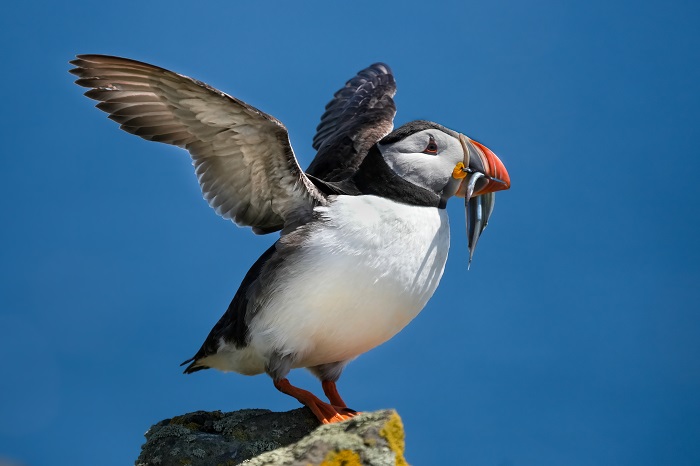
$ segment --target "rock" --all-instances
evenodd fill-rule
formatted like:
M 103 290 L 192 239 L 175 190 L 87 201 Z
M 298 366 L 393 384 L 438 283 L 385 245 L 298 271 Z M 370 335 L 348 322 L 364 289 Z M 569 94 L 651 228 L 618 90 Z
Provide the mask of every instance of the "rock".
M 404 456 L 404 433 L 401 419 L 394 410 L 386 410 L 361 414 L 345 422 L 321 426 L 306 407 L 287 412 L 278 413 L 260 409 L 247 409 L 228 413 L 199 411 L 164 420 L 151 427 L 145 435 L 147 440 L 135 466 L 232 466 L 240 464 L 247 466 L 278 465 L 300 466 L 304 465 L 345 466 L 371 465 L 376 466 L 407 466 Z

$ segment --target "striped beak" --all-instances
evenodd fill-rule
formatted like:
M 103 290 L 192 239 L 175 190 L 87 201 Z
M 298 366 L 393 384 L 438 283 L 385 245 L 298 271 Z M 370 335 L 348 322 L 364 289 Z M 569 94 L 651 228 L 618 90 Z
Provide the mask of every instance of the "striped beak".
M 464 152 L 464 170 L 467 174 L 454 195 L 465 198 L 465 211 L 469 253 L 469 269 L 476 246 L 483 231 L 487 225 L 495 204 L 495 191 L 506 190 L 510 188 L 510 177 L 501 160 L 489 149 L 480 143 L 460 134 L 460 139 Z
M 464 197 L 468 200 L 473 197 L 502 190 L 506 190 L 510 188 L 510 178 L 506 169 L 502 162 L 492 151 L 482 144 L 465 136 L 460 134 L 460 139 L 464 152 L 464 163 L 467 176 L 460 186 L 455 195 L 459 197 Z

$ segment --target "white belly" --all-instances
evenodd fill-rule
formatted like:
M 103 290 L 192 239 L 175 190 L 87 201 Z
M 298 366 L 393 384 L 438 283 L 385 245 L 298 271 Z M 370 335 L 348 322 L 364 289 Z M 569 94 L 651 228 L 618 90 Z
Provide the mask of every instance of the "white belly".
M 449 248 L 449 226 L 445 209 L 409 206 L 374 196 L 339 196 L 330 206 L 316 208 L 325 220 L 323 228 L 314 229 L 303 244 L 286 276 L 281 279 L 269 299 L 250 324 L 250 349 L 263 357 L 273 351 L 283 355 L 295 355 L 295 367 L 305 367 L 351 359 L 387 341 L 411 321 L 423 308 L 436 289 L 443 272 Z

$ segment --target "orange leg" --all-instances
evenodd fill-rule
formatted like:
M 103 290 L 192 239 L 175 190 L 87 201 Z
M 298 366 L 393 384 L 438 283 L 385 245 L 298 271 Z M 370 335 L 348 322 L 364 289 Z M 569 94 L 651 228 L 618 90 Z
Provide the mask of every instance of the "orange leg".
M 331 403 L 333 405 L 344 408 L 348 408 L 346 404 L 338 393 L 335 382 L 324 380 L 322 382 L 322 387 L 325 394 Z
M 301 403 L 310 408 L 313 413 L 319 420 L 323 424 L 327 424 L 346 420 L 356 415 L 356 412 L 343 406 L 336 406 L 322 401 L 310 392 L 296 387 L 292 386 L 288 380 L 285 378 L 274 382 L 275 387 L 280 391 L 295 398 Z

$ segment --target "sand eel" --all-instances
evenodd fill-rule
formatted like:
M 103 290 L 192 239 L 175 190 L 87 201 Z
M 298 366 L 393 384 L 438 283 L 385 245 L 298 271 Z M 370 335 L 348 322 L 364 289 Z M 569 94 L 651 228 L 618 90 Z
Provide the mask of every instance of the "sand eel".
M 72 62 L 78 85 L 91 88 L 85 93 L 124 130 L 145 139 L 179 146 L 189 151 L 204 197 L 219 215 L 259 234 L 281 231 L 279 240 L 263 254 L 248 271 L 228 308 L 184 371 L 188 373 L 210 368 L 250 375 L 268 373 L 277 389 L 308 406 L 322 423 L 341 421 L 354 415 L 340 396 L 335 385 L 347 362 L 392 338 L 422 310 L 438 286 L 449 250 L 449 228 L 445 204 L 454 195 L 466 198 L 470 258 L 493 209 L 493 192 L 510 188 L 509 175 L 500 160 L 486 146 L 431 121 L 413 121 L 393 131 L 395 82 L 389 67 L 379 62 L 360 72 L 338 91 L 326 108 L 312 143 L 318 153 L 306 172 L 301 169 L 292 150 L 286 128 L 275 118 L 201 82 L 143 62 L 110 56 L 80 55 Z M 286 377 L 292 368 L 307 368 L 320 379 L 328 402 L 290 384 Z

